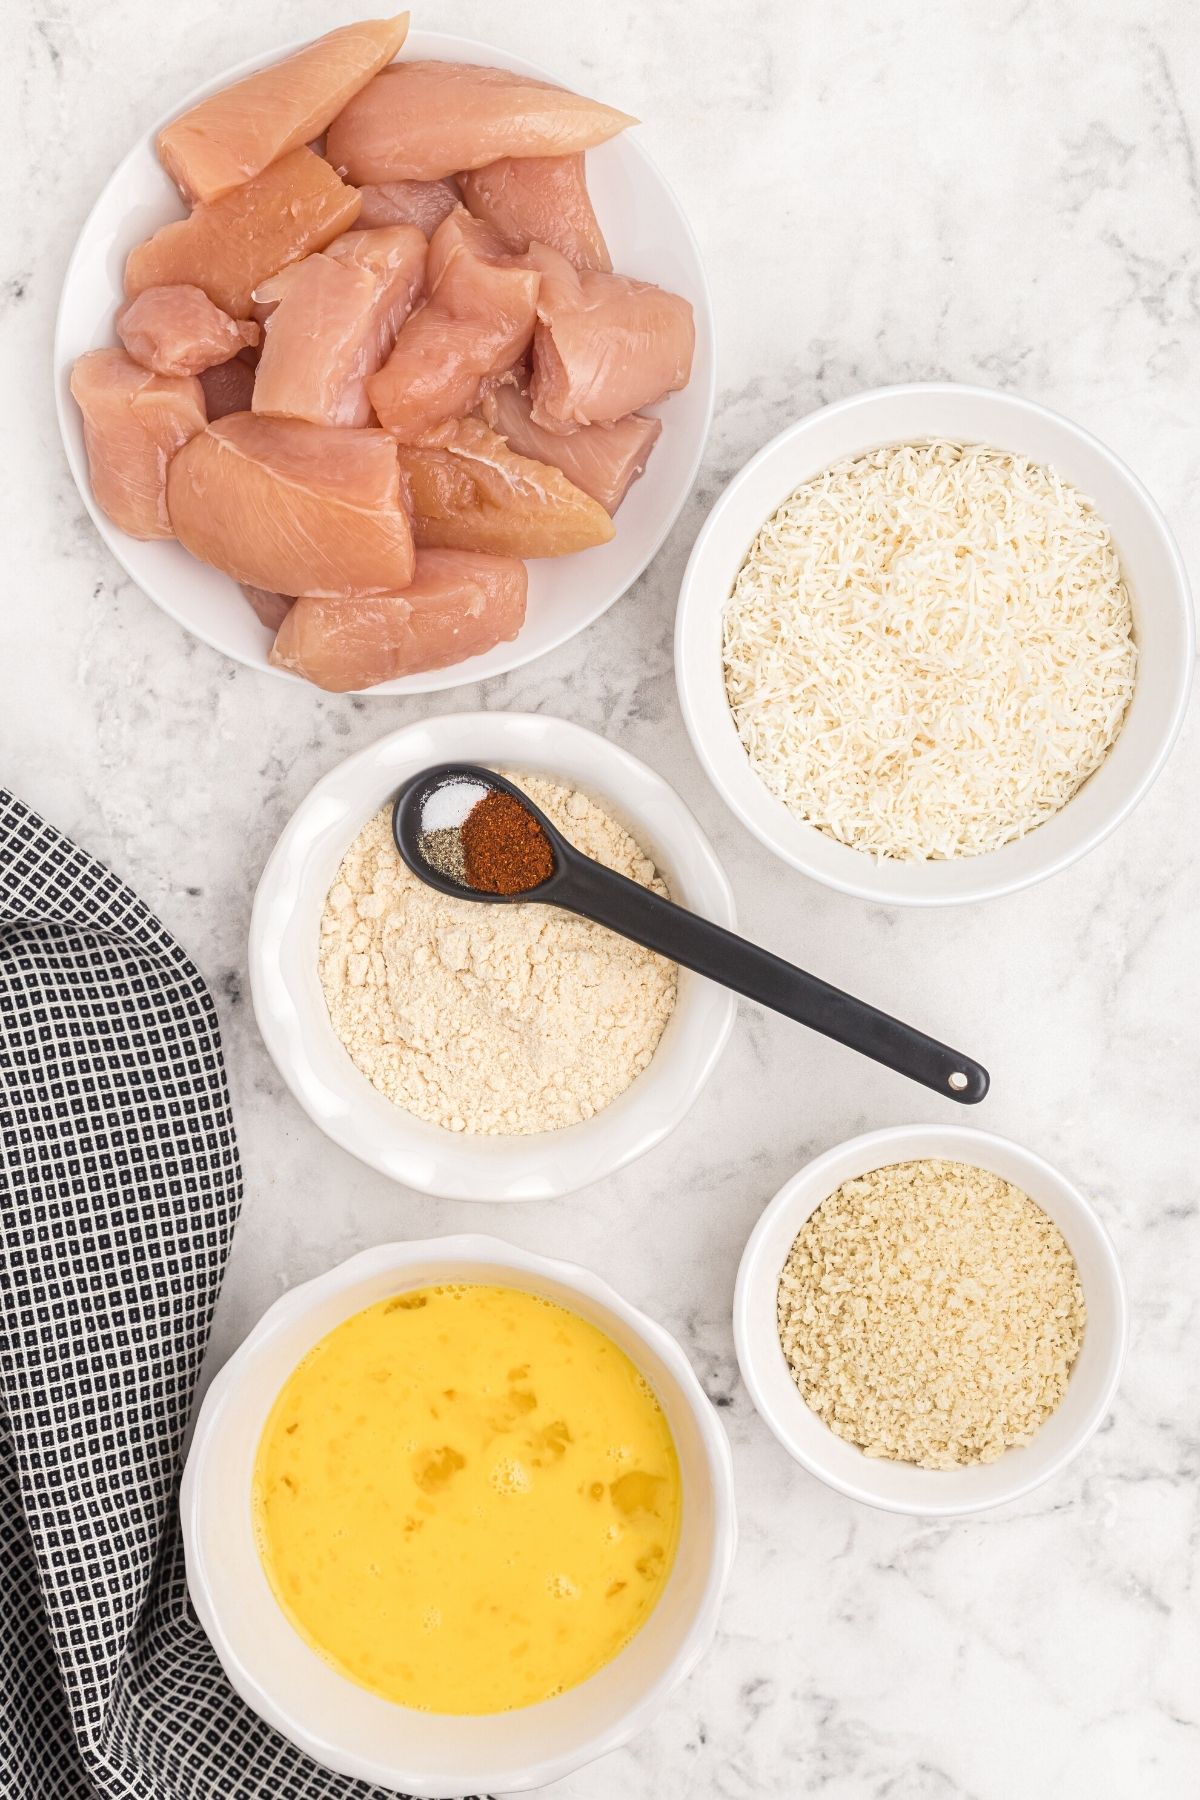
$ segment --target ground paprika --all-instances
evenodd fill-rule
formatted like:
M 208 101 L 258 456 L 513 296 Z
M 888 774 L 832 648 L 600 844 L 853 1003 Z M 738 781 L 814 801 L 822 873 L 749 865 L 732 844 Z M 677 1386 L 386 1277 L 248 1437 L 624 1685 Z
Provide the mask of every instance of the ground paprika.
M 546 881 L 555 869 L 552 846 L 540 824 L 513 795 L 499 789 L 492 789 L 472 809 L 460 828 L 466 883 L 477 891 L 505 895 L 528 891 Z

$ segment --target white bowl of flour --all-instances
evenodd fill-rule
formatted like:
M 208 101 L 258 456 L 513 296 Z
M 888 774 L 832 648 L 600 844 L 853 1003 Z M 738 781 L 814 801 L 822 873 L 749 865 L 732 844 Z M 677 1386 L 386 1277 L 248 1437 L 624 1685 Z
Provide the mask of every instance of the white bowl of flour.
M 454 1199 L 550 1199 L 599 1180 L 654 1147 L 683 1119 L 707 1081 L 733 1027 L 734 996 L 685 969 L 674 986 L 666 964 L 594 927 L 543 907 L 485 907 L 441 900 L 401 871 L 380 816 L 407 777 L 438 762 L 477 762 L 532 781 L 541 805 L 556 791 L 568 812 L 555 820 L 580 847 L 639 879 L 660 879 L 673 900 L 730 929 L 735 923 L 732 889 L 692 815 L 660 776 L 611 743 L 571 723 L 541 715 L 479 713 L 436 718 L 406 727 L 344 762 L 318 783 L 291 818 L 269 859 L 255 896 L 248 966 L 256 1016 L 269 1053 L 297 1100 L 329 1137 L 373 1167 L 412 1188 Z

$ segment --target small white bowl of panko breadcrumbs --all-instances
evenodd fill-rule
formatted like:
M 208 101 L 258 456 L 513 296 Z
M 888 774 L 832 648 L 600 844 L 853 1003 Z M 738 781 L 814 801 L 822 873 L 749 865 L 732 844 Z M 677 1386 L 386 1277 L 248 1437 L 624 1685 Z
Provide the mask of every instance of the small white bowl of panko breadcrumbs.
M 275 845 L 257 889 L 250 930 L 249 967 L 255 1013 L 267 1048 L 299 1104 L 330 1138 L 374 1168 L 411 1188 L 449 1198 L 488 1201 L 556 1198 L 609 1175 L 661 1142 L 695 1102 L 729 1037 L 736 1003 L 729 992 L 559 908 L 530 903 L 496 907 L 439 895 L 404 868 L 392 841 L 391 808 L 400 787 L 426 768 L 464 762 L 494 768 L 520 783 L 577 849 L 730 930 L 736 925 L 731 887 L 695 818 L 661 777 L 614 744 L 574 724 L 548 716 L 493 712 L 438 716 L 397 730 L 330 771 L 301 803 Z
M 734 1328 L 739 1365 L 755 1406 L 781 1443 L 805 1469 L 848 1497 L 890 1511 L 925 1516 L 966 1515 L 1015 1500 L 1058 1474 L 1098 1430 L 1113 1403 L 1127 1347 L 1127 1303 L 1114 1249 L 1093 1208 L 1076 1187 L 1036 1154 L 1008 1140 L 965 1127 L 909 1126 L 872 1132 L 838 1145 L 799 1170 L 768 1205 L 745 1248 L 735 1287 Z

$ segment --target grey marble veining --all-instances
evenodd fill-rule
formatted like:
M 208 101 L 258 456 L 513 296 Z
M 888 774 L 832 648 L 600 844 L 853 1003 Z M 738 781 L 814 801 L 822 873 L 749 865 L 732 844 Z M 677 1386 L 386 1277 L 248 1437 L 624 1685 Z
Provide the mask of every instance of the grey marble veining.
M 11 148 L 0 269 L 7 462 L 1 493 L 7 585 L 0 713 L 3 774 L 21 795 L 132 881 L 201 962 L 221 1007 L 248 1189 L 212 1351 L 215 1366 L 281 1289 L 367 1244 L 422 1232 L 478 1227 L 590 1263 L 679 1334 L 731 1431 L 743 1541 L 716 1648 L 653 1730 L 554 1790 L 555 1800 L 785 1800 L 820 1792 L 852 1800 L 1188 1800 L 1200 1790 L 1200 1298 L 1196 1009 L 1200 744 L 1194 721 L 1163 778 L 1133 819 L 1091 857 L 1047 886 L 980 908 L 926 915 L 869 908 L 788 874 L 726 813 L 690 754 L 675 701 L 669 644 L 677 581 L 705 508 L 745 457 L 800 412 L 863 387 L 910 378 L 968 379 L 1023 391 L 1075 416 L 1133 463 L 1168 511 L 1193 571 L 1200 567 L 1200 14 L 1175 0 L 886 0 L 817 8 L 780 0 L 662 0 L 654 8 L 451 0 L 417 21 L 502 42 L 630 110 L 697 225 L 714 285 L 719 339 L 719 409 L 696 493 L 653 569 L 601 623 L 553 656 L 490 685 L 407 704 L 324 698 L 242 671 L 186 637 L 119 573 L 88 525 L 56 439 L 49 364 L 54 304 L 73 237 L 109 169 L 173 94 L 250 53 L 353 16 L 313 0 L 159 6 L 148 0 L 27 0 L 9 13 L 0 80 Z M 559 711 L 605 733 L 661 769 L 699 814 L 732 875 L 746 932 L 982 1055 L 995 1079 L 979 1122 L 1028 1142 L 1074 1175 L 1113 1231 L 1133 1301 L 1133 1343 L 1120 1398 L 1105 1430 L 1064 1476 L 1018 1505 L 968 1522 L 930 1525 L 857 1508 L 799 1472 L 757 1420 L 737 1379 L 728 1318 L 737 1257 L 762 1204 L 807 1155 L 867 1126 L 932 1116 L 936 1101 L 748 1006 L 704 1105 L 658 1152 L 600 1186 L 559 1204 L 492 1209 L 431 1201 L 388 1184 L 329 1145 L 283 1092 L 248 1013 L 244 944 L 252 889 L 272 840 L 314 778 L 405 718 L 478 706 Z

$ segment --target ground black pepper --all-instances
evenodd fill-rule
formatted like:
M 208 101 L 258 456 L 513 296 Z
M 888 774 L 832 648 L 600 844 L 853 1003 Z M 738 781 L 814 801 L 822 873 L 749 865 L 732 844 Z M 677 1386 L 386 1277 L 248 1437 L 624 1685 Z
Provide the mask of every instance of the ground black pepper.
M 444 877 L 461 885 L 466 884 L 466 876 L 461 831 L 458 827 L 442 827 L 429 832 L 420 833 L 419 846 L 422 857 L 435 870 Z

